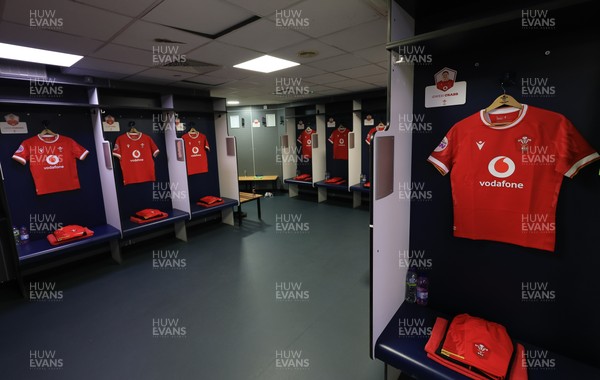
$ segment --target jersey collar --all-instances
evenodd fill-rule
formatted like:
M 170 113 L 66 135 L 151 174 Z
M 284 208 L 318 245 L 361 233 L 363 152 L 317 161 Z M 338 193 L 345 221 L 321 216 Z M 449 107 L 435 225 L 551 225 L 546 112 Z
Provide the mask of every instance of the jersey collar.
M 523 103 L 523 108 L 521 109 L 518 117 L 514 121 L 507 125 L 499 126 L 494 126 L 491 122 L 488 115 L 483 108 L 480 112 L 480 117 L 483 123 L 487 126 L 493 129 L 497 129 L 498 130 L 511 128 L 515 126 L 522 121 L 526 114 L 528 109 L 528 105 Z M 513 112 L 518 109 L 510 106 L 505 108 L 500 108 L 492 111 L 491 113 L 506 113 Z
M 40 140 L 45 143 L 52 144 L 50 143 L 54 143 L 59 140 L 60 135 L 58 134 L 57 134 L 54 136 L 49 136 L 45 137 L 38 134 L 39 135 L 37 135 Z M 51 140 L 47 139 L 49 137 L 54 137 Z
M 129 132 L 128 132 L 125 134 L 129 137 L 128 138 L 134 141 L 138 141 L 142 136 L 142 132 L 134 133 L 132 134 L 135 135 L 137 134 L 138 136 L 137 138 L 133 138 L 131 133 Z

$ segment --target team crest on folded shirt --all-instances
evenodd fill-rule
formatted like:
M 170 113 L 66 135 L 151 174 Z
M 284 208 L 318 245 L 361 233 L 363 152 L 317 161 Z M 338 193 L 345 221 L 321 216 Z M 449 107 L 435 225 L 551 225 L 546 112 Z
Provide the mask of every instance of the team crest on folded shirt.
M 473 348 L 478 357 L 483 358 L 487 358 L 489 351 L 489 350 L 484 344 L 480 343 L 474 343 L 474 347 Z
M 448 144 L 448 140 L 447 137 L 444 137 L 437 147 L 433 150 L 436 152 L 439 152 L 445 150 Z

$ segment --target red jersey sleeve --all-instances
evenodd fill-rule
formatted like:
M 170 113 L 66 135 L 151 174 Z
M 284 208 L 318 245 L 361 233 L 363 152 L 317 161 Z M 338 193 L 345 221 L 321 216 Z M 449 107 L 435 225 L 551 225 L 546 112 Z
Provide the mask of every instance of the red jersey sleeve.
M 209 151 L 210 151 L 210 147 L 206 136 L 204 134 L 203 136 L 203 140 L 204 148 Z
M 30 145 L 28 140 L 24 140 L 20 145 L 13 155 L 12 158 L 23 165 L 24 165 L 29 161 L 30 153 Z
M 117 158 L 121 159 L 121 153 L 122 155 L 121 146 L 122 136 L 120 136 L 116 139 L 112 152 L 113 156 L 117 157 Z
M 158 148 L 152 138 L 148 136 L 149 141 L 153 157 L 156 157 L 159 153 L 160 152 Z
M 330 136 L 328 140 L 330 143 L 334 144 L 335 136 L 333 135 L 336 135 L 337 130 L 333 131 L 330 135 Z
M 436 167 L 441 174 L 445 175 L 450 172 L 453 164 L 458 143 L 454 131 L 453 127 L 446 135 L 430 155 L 428 161 Z
M 71 139 L 71 143 L 72 147 L 71 149 L 74 157 L 80 160 L 84 160 L 86 158 L 89 153 L 89 151 L 80 145 L 75 141 Z
M 600 159 L 598 152 L 594 150 L 566 117 L 563 117 L 556 142 L 556 146 L 558 154 L 556 168 L 557 171 L 567 177 L 573 178 L 580 169 L 594 161 Z

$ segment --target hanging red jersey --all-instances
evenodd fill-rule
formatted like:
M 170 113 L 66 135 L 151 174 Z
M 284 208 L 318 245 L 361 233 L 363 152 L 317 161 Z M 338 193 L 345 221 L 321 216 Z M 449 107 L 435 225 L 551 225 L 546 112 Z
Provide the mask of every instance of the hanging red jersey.
M 182 136 L 185 146 L 187 170 L 187 174 L 190 175 L 208 172 L 208 161 L 206 152 L 210 150 L 209 144 L 205 135 L 199 132 L 188 132 Z
M 378 125 L 378 126 L 371 128 L 367 135 L 365 139 L 365 141 L 369 146 L 374 137 L 376 132 L 385 130 L 385 125 Z
M 80 189 L 76 160 L 83 160 L 90 153 L 72 139 L 61 135 L 37 135 L 22 142 L 18 149 L 14 154 L 12 158 L 24 165 L 28 162 L 30 163 L 30 169 L 34 182 L 37 195 Z
M 586 142 L 567 118 L 560 114 L 524 104 L 521 110 L 514 108 L 500 108 L 488 114 L 483 110 L 455 124 L 446 135 L 428 159 L 444 175 L 451 171 L 451 181 L 454 210 L 454 236 L 479 240 L 492 240 L 550 251 L 555 251 L 555 217 L 557 200 L 563 176 L 572 178 L 580 168 L 600 158 L 599 154 Z
M 345 128 L 338 128 L 332 132 L 330 136 L 328 141 L 333 144 L 333 158 L 341 160 L 348 160 L 348 139 L 349 129 Z
M 302 156 L 308 158 L 312 158 L 312 135 L 316 132 L 311 128 L 307 128 L 300 134 L 297 140 L 301 145 L 301 152 Z
M 153 140 L 147 135 L 140 132 L 134 133 L 127 132 L 117 138 L 113 150 L 113 155 L 119 159 L 123 176 L 124 185 L 145 182 L 155 181 L 155 168 L 153 158 L 158 155 L 159 150 Z

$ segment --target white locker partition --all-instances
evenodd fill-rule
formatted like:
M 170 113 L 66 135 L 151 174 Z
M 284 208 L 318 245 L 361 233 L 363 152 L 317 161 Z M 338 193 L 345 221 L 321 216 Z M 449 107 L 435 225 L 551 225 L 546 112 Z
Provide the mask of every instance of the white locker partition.
M 362 166 L 362 147 L 363 143 L 362 138 L 362 123 L 360 111 L 361 107 L 361 101 L 353 101 L 353 114 L 352 129 L 354 136 L 354 142 L 353 147 L 349 147 L 348 162 L 348 188 L 359 183 Z
M 400 200 L 399 191 L 400 184 L 409 184 L 411 179 L 411 165 L 412 135 L 408 132 L 401 132 L 399 127 L 399 115 L 412 114 L 413 104 L 413 67 L 409 65 L 396 65 L 390 53 L 390 80 L 388 90 L 389 97 L 388 104 L 390 127 L 388 131 L 378 132 L 375 136 L 375 140 L 388 136 L 394 136 L 393 169 L 394 167 L 393 193 L 383 198 L 375 200 L 373 204 L 372 265 L 372 327 L 371 356 L 374 357 L 374 350 L 376 341 L 404 300 L 406 268 L 399 266 L 399 252 L 409 249 L 410 200 Z M 390 40 L 397 40 L 414 36 L 414 21 L 396 2 L 391 1 Z M 376 195 L 379 178 L 375 177 L 371 189 Z M 374 160 L 374 172 L 377 173 L 378 165 L 384 164 Z M 377 141 L 375 141 L 375 157 L 377 154 Z
M 312 151 L 312 178 L 313 184 L 325 179 L 326 165 L 326 154 L 327 136 L 325 116 L 325 109 L 324 105 L 316 105 L 317 114 L 316 118 L 317 146 L 313 142 Z M 327 198 L 327 189 L 322 187 L 317 188 L 318 194 L 318 202 L 324 202 Z
M 175 115 L 174 111 L 164 112 L 169 125 L 165 129 L 165 136 L 166 152 L 168 160 L 169 186 L 172 194 L 178 194 L 179 196 L 172 196 L 172 208 L 191 213 L 189 194 L 188 178 L 187 174 L 185 161 L 181 161 L 177 160 L 177 149 L 176 144 L 177 140 L 182 140 L 176 136 Z M 173 95 L 162 96 L 162 106 L 166 108 L 173 108 Z
M 117 199 L 116 185 L 113 170 L 113 163 L 111 147 L 108 141 L 104 139 L 102 124 L 102 116 L 99 108 L 94 108 L 91 113 L 95 145 L 97 154 L 98 166 L 103 199 L 107 224 L 117 228 L 120 232 L 122 229 L 118 204 Z M 88 91 L 90 104 L 95 105 L 99 105 L 97 88 L 93 88 Z
M 239 203 L 239 191 L 237 157 L 237 149 L 234 136 L 228 136 L 226 104 L 224 99 L 218 99 L 214 101 L 215 116 L 214 116 L 216 137 L 218 170 L 219 176 L 220 196 L 237 200 Z M 222 219 L 224 223 L 232 225 L 234 224 L 233 208 L 228 208 L 222 211 Z

